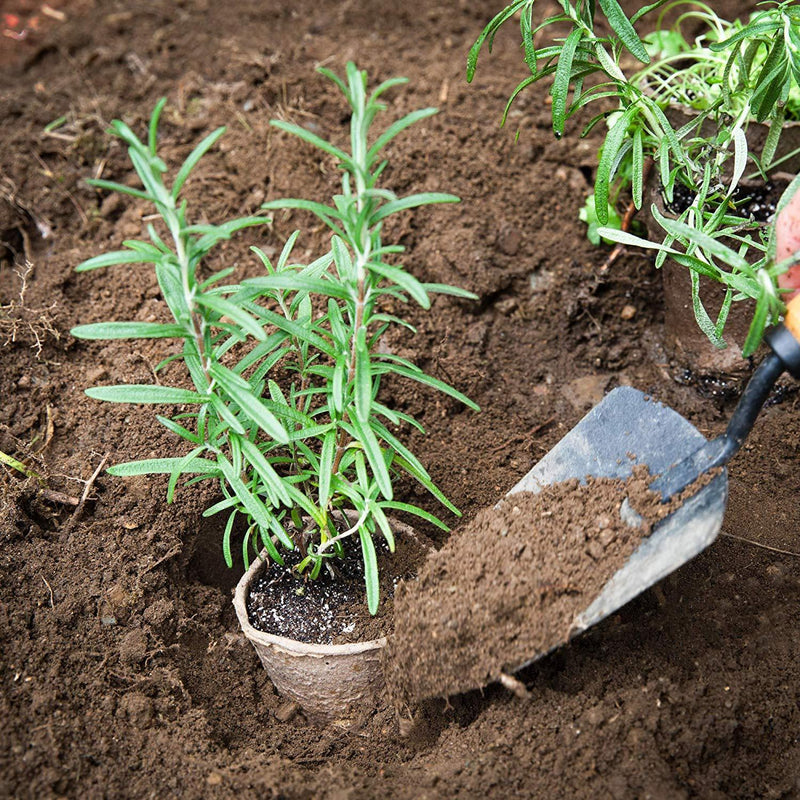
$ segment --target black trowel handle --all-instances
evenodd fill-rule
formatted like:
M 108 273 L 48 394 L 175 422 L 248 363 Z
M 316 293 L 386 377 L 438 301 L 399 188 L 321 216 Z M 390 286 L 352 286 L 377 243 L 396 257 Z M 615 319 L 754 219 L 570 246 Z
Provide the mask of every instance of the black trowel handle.
M 785 370 L 800 380 L 800 294 L 789 303 L 783 323 L 769 330 L 764 337 L 773 352 L 761 362 L 748 383 L 735 409 L 724 434 L 712 440 L 656 478 L 649 486 L 652 490 L 661 492 L 663 502 L 683 490 L 707 470 L 726 465 L 738 451 L 750 432 L 760 411 L 777 379 Z

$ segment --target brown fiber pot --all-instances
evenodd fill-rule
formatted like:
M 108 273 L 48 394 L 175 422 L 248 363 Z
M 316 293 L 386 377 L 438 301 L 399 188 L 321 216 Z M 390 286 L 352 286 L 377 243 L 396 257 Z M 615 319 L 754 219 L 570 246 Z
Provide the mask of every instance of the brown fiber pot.
M 749 363 L 742 355 L 742 348 L 747 336 L 755 308 L 754 300 L 736 301 L 731 307 L 723 334 L 727 347 L 723 349 L 714 346 L 698 326 L 692 306 L 690 273 L 686 268 L 667 258 L 662 268 L 662 280 L 665 308 L 665 346 L 670 357 L 677 368 L 689 371 L 691 379 L 710 380 L 716 384 L 739 383 L 749 372 Z M 657 238 L 664 233 L 650 212 L 652 204 L 665 216 L 672 216 L 665 206 L 656 169 L 651 172 L 643 213 L 643 218 L 651 237 Z M 715 321 L 724 299 L 726 288 L 712 280 L 700 277 L 700 297 L 711 318 Z M 776 159 L 800 148 L 800 122 L 785 123 Z M 795 171 L 800 171 L 800 153 L 783 163 L 771 177 L 776 185 L 788 185 Z M 768 133 L 768 126 L 753 122 L 747 127 L 748 145 L 754 152 L 759 152 Z M 690 120 L 690 113 L 680 107 L 671 106 L 667 112 L 668 119 L 677 128 Z M 710 123 L 706 122 L 702 128 L 703 135 L 711 135 Z
M 691 300 L 691 281 L 688 269 L 668 259 L 662 269 L 663 288 L 665 307 L 665 347 L 670 358 L 679 369 L 688 370 L 693 378 L 724 384 L 728 382 L 738 383 L 749 373 L 749 364 L 741 355 L 755 308 L 755 303 L 749 300 L 736 302 L 731 307 L 723 335 L 728 346 L 723 349 L 717 348 L 709 341 L 696 322 Z M 769 176 L 777 185 L 786 184 L 800 171 L 800 121 L 789 121 L 784 123 L 774 161 L 787 157 Z M 671 216 L 663 201 L 658 171 L 655 167 L 650 172 L 642 216 L 650 236 L 658 241 L 664 233 L 650 211 L 652 204 L 665 216 Z M 725 290 L 721 285 L 707 278 L 700 278 L 700 297 L 710 316 L 715 320 L 724 300 Z M 761 153 L 769 132 L 768 124 L 750 121 L 746 132 L 749 150 Z M 698 115 L 694 110 L 677 104 L 670 104 L 664 111 L 670 123 L 676 131 Z M 697 135 L 712 139 L 717 131 L 713 122 L 704 120 Z M 732 174 L 733 160 L 729 159 L 724 169 L 729 178 Z M 645 84 L 644 91 L 652 94 Z
M 386 637 L 356 643 L 337 645 L 317 645 L 259 631 L 250 624 L 246 607 L 251 584 L 268 560 L 267 551 L 262 551 L 258 560 L 253 563 L 237 584 L 233 602 L 239 623 L 245 635 L 253 645 L 270 678 L 281 695 L 297 702 L 311 719 L 330 724 L 346 725 L 359 715 L 373 706 L 385 686 L 380 654 L 386 644 Z M 389 520 L 401 547 L 403 538 L 419 538 L 411 527 L 395 520 Z

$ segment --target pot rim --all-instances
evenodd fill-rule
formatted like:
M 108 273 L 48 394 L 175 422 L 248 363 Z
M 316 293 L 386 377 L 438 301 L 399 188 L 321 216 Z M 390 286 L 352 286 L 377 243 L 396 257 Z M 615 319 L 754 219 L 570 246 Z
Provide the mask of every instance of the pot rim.
M 383 648 L 388 640 L 386 636 L 366 641 L 344 644 L 316 644 L 303 642 L 287 637 L 260 631 L 250 624 L 246 606 L 246 599 L 250 586 L 257 574 L 270 561 L 265 548 L 253 562 L 237 584 L 233 601 L 239 623 L 247 638 L 257 641 L 266 646 L 278 648 L 294 655 L 325 656 L 335 656 L 352 655 Z

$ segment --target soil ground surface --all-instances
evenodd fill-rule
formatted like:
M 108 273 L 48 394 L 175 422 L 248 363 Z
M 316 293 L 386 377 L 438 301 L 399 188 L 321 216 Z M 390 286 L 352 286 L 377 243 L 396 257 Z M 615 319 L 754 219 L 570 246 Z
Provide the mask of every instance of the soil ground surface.
M 327 158 L 268 126 L 270 118 L 288 119 L 344 141 L 349 124 L 340 97 L 313 69 L 321 63 L 341 72 L 351 58 L 376 81 L 405 74 L 411 84 L 388 94 L 390 118 L 432 104 L 442 111 L 394 141 L 383 184 L 400 194 L 429 190 L 456 192 L 462 204 L 410 213 L 387 228 L 384 238 L 407 246 L 407 269 L 424 280 L 458 284 L 478 294 L 477 303 L 438 297 L 430 313 L 408 310 L 418 334 L 395 334 L 387 346 L 468 394 L 483 408 L 478 415 L 417 385 L 386 383 L 387 401 L 418 416 L 429 433 L 405 432 L 409 444 L 468 521 L 499 499 L 609 388 L 629 383 L 672 405 L 708 436 L 722 431 L 734 399 L 716 386 L 696 385 L 664 356 L 660 278 L 646 256 L 632 252 L 600 272 L 606 252 L 590 247 L 576 216 L 593 179 L 597 140 L 553 139 L 545 85 L 520 97 L 505 128 L 498 125 L 505 98 L 525 74 L 514 26 L 502 32 L 471 87 L 463 82 L 466 50 L 500 4 L 489 0 L 296 2 L 85 0 L 56 4 L 61 15 L 22 40 L 2 36 L 0 96 L 0 449 L 40 475 L 50 491 L 2 467 L 0 615 L 0 797 L 512 798 L 517 797 L 790 798 L 800 796 L 800 541 L 797 511 L 800 424 L 796 387 L 789 382 L 761 419 L 729 473 L 730 499 L 723 533 L 705 553 L 586 634 L 519 674 L 527 700 L 499 686 L 433 704 L 426 729 L 403 739 L 393 713 L 383 707 L 349 731 L 317 729 L 299 714 L 290 720 L 251 647 L 237 630 L 230 594 L 241 570 L 227 570 L 221 557 L 220 530 L 199 514 L 219 497 L 212 486 L 180 491 L 175 505 L 165 506 L 166 479 L 91 477 L 102 463 L 173 454 L 173 436 L 155 427 L 152 409 L 97 403 L 82 393 L 89 384 L 148 381 L 164 354 L 161 342 L 76 342 L 68 333 L 75 324 L 111 319 L 161 320 L 165 311 L 151 270 L 143 265 L 76 275 L 75 264 L 143 233 L 151 210 L 134 200 L 110 198 L 84 184 L 88 177 L 133 181 L 123 148 L 104 132 L 120 116 L 141 134 L 157 98 L 168 97 L 160 135 L 161 154 L 173 164 L 220 123 L 229 128 L 186 189 L 197 222 L 255 212 L 263 201 L 288 195 L 325 199 L 337 190 L 338 176 Z M 326 244 L 326 235 L 309 216 L 286 212 L 261 232 L 247 232 L 221 249 L 210 268 L 236 264 L 244 275 L 258 270 L 248 244 L 276 253 L 295 226 L 304 229 L 297 254 L 312 259 Z M 411 484 L 398 487 L 398 497 L 424 504 L 430 501 Z M 715 3 L 718 13 L 743 14 L 745 3 Z M 35 3 L 20 3 L 21 16 L 36 14 Z

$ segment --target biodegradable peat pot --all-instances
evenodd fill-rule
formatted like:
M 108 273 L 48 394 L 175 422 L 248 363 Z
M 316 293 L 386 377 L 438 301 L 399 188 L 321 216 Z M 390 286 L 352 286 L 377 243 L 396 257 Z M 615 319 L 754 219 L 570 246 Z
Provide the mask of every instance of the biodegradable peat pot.
M 750 363 L 742 354 L 742 349 L 746 340 L 755 309 L 755 301 L 750 299 L 740 300 L 731 305 L 723 334 L 727 346 L 723 349 L 715 347 L 699 327 L 694 314 L 692 299 L 690 270 L 667 257 L 661 269 L 664 306 L 664 346 L 670 359 L 678 370 L 688 372 L 690 381 L 710 382 L 724 390 L 725 384 L 738 385 L 750 372 Z M 650 180 L 644 217 L 651 238 L 656 239 L 664 233 L 649 210 L 653 204 L 663 216 L 675 218 L 675 214 L 666 206 L 658 178 Z M 721 284 L 701 275 L 699 293 L 703 304 L 712 319 L 716 319 L 725 298 L 726 288 Z M 773 177 L 772 199 L 776 202 L 790 178 L 783 173 L 776 173 Z M 755 188 L 763 189 L 763 184 Z
M 750 364 L 741 354 L 755 310 L 755 302 L 750 300 L 739 301 L 731 305 L 723 336 L 728 346 L 723 349 L 715 347 L 698 326 L 693 310 L 689 269 L 667 258 L 662 268 L 662 281 L 665 310 L 665 348 L 673 364 L 682 372 L 688 372 L 691 380 L 713 384 L 723 389 L 729 384 L 737 385 L 749 374 Z M 797 153 L 779 166 L 779 170 L 770 175 L 771 181 L 777 188 L 772 191 L 776 201 L 796 172 L 800 171 L 800 121 L 785 122 L 775 160 L 796 151 Z M 651 170 L 642 216 L 651 238 L 657 240 L 665 234 L 650 211 L 653 204 L 666 218 L 677 216 L 666 206 L 657 170 Z M 725 287 L 709 278 L 700 277 L 700 298 L 712 319 L 716 319 L 725 297 Z M 766 124 L 751 122 L 747 131 L 748 146 L 752 152 L 761 152 L 769 130 Z M 681 106 L 671 105 L 665 113 L 675 129 L 687 123 L 696 114 Z M 707 119 L 701 127 L 700 135 L 712 138 L 715 128 Z M 764 191 L 764 183 L 742 182 L 741 187 Z M 727 164 L 725 170 L 730 170 L 733 164 Z
M 270 678 L 281 695 L 297 702 L 309 718 L 317 722 L 345 726 L 372 707 L 384 688 L 384 677 L 381 662 L 381 652 L 386 644 L 386 637 L 348 644 L 314 644 L 260 631 L 251 625 L 246 607 L 252 583 L 270 561 L 266 551 L 262 551 L 259 558 L 249 568 L 237 585 L 233 601 L 239 623 L 245 635 L 253 645 Z M 404 542 L 415 541 L 427 552 L 431 546 L 409 526 L 393 519 L 389 519 L 400 549 Z
M 755 306 L 753 301 L 748 300 L 732 303 L 723 335 L 728 346 L 723 349 L 716 348 L 699 327 L 694 314 L 691 292 L 691 277 L 687 268 L 667 258 L 661 270 L 664 301 L 665 348 L 673 362 L 682 370 L 689 371 L 692 379 L 712 380 L 716 383 L 737 382 L 743 378 L 749 369 L 748 361 L 742 356 L 742 347 L 746 339 Z M 722 305 L 725 294 L 725 288 L 712 280 L 701 278 L 700 287 L 700 297 L 710 316 L 715 319 Z

